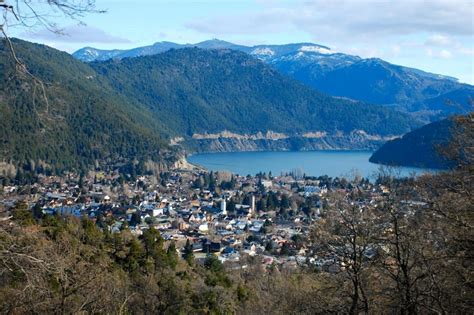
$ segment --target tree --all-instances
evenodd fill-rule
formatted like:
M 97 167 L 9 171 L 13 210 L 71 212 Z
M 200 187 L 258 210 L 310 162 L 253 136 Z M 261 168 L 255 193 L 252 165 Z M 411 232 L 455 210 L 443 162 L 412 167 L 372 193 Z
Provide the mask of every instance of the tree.
M 191 244 L 189 239 L 187 239 L 184 249 L 183 253 L 183 257 L 190 266 L 192 266 L 194 262 L 193 246 Z
M 452 118 L 453 124 L 450 130 L 451 138 L 447 146 L 438 147 L 438 151 L 448 159 L 448 160 L 455 161 L 458 169 L 474 169 L 474 113 L 471 113 L 465 116 L 457 116 Z M 474 103 L 472 103 L 473 108 L 474 110 Z
M 286 242 L 282 244 L 280 251 L 280 255 L 284 256 L 288 256 L 290 253 L 290 248 L 288 242 Z
M 61 33 L 61 29 L 53 19 L 56 18 L 58 13 L 66 17 L 76 20 L 83 18 L 85 14 L 94 12 L 98 13 L 106 11 L 96 9 L 94 0 L 81 0 L 77 1 L 67 0 L 48 0 L 46 6 L 40 2 L 33 2 L 25 0 L 1 0 L 0 7 L 3 11 L 1 23 L 2 31 L 6 32 L 8 27 L 14 27 L 19 23 L 21 27 L 30 28 L 38 25 L 56 33 Z
M 208 255 L 204 263 L 204 266 L 209 270 L 212 272 L 217 273 L 222 272 L 224 271 L 224 267 L 222 263 L 220 262 L 216 256 L 212 255 Z
M 233 198 L 231 198 L 228 203 L 226 207 L 226 210 L 230 213 L 234 213 L 236 209 L 236 204 Z
M 287 194 L 282 194 L 281 199 L 281 207 L 285 209 L 286 209 L 290 208 L 290 201 Z
M 226 274 L 224 266 L 219 260 L 216 256 L 211 254 L 206 257 L 206 259 L 204 263 L 204 267 L 210 272 L 206 277 L 205 281 L 207 285 L 213 286 L 220 285 L 224 287 L 229 288 L 232 284 L 230 279 Z
M 377 226 L 378 228 L 376 210 L 368 207 L 364 208 L 352 203 L 345 195 L 336 193 L 330 196 L 332 206 L 327 209 L 324 214 L 324 218 L 315 229 L 312 236 L 316 247 L 314 250 L 318 253 L 330 253 L 334 257 L 336 266 L 340 269 L 343 281 L 348 284 L 348 295 L 350 299 L 348 313 L 353 314 L 357 314 L 360 312 L 369 313 L 369 303 L 368 288 L 369 270 L 373 263 L 369 258 L 369 253 L 371 249 L 376 244 Z
M 34 219 L 32 211 L 29 208 L 27 203 L 22 201 L 19 201 L 15 206 L 15 207 L 12 212 L 13 218 L 13 220 L 19 223 L 20 225 L 25 226 L 34 224 Z
M 63 228 L 56 237 L 52 238 L 40 230 L 34 230 L 16 227 L 7 230 L 0 226 L 0 269 L 2 273 L 0 284 L 0 309 L 14 313 L 55 313 L 59 314 L 80 313 L 118 313 L 118 307 L 121 303 L 124 282 L 119 281 L 119 274 L 113 270 L 111 261 L 106 252 L 99 248 L 91 245 L 82 243 L 80 239 L 83 232 L 82 226 L 75 218 L 63 224 Z
M 163 248 L 164 242 L 163 238 L 161 236 L 159 231 L 153 228 L 150 228 L 143 233 L 142 237 L 142 241 L 144 246 L 145 252 L 145 260 L 150 258 L 153 260 L 155 271 L 163 269 L 167 264 L 167 254 Z
M 133 238 L 129 241 L 128 246 L 128 252 L 125 257 L 124 262 L 125 267 L 128 272 L 132 273 L 138 270 L 142 262 L 142 258 L 144 254 L 143 249 L 141 243 L 135 238 Z
M 81 189 L 81 191 L 84 185 L 84 174 L 85 173 L 81 172 L 79 177 L 78 186 Z
M 264 198 L 260 198 L 256 203 L 256 209 L 258 212 L 263 211 L 267 210 L 266 209 L 266 200 Z
M 215 174 L 211 171 L 209 175 L 209 179 L 208 188 L 211 192 L 215 191 L 215 190 L 217 183 L 215 178 Z
M 130 226 L 135 226 L 141 224 L 141 216 L 139 212 L 140 211 L 135 211 L 137 212 L 132 213 L 130 220 Z
M 173 270 L 175 269 L 178 262 L 178 258 L 176 250 L 176 246 L 174 241 L 171 241 L 171 242 L 168 247 L 167 252 L 167 256 L 168 264 Z
M 43 217 L 43 213 L 41 205 L 38 202 L 34 205 L 33 210 L 33 215 L 37 220 L 42 218 Z
M 391 207 L 391 228 L 392 232 L 389 236 L 391 250 L 387 253 L 397 268 L 387 271 L 399 292 L 399 300 L 393 303 L 400 306 L 405 313 L 412 312 L 428 312 L 447 313 L 455 309 L 459 312 L 467 312 L 473 306 L 466 302 L 473 293 L 470 280 L 472 276 L 472 269 L 468 266 L 472 265 L 472 253 L 474 249 L 472 242 L 474 236 L 473 229 L 474 215 L 472 209 L 474 202 L 472 191 L 474 180 L 471 169 L 473 166 L 461 163 L 456 170 L 434 176 L 424 176 L 411 183 L 409 191 L 393 190 L 392 203 L 387 205 Z M 406 203 L 408 192 L 411 192 L 411 198 L 424 201 L 421 205 L 411 205 Z

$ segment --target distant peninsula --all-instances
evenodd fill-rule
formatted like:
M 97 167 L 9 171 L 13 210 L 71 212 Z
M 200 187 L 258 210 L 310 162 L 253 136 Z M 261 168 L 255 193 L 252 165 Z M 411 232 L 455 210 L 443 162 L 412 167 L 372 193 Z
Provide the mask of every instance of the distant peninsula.
M 451 138 L 451 129 L 454 125 L 453 119 L 450 118 L 431 123 L 404 135 L 403 137 L 394 139 L 387 142 L 375 152 L 370 158 L 370 162 L 387 165 L 398 166 L 418 167 L 440 169 L 446 169 L 453 166 L 454 162 L 444 157 L 440 150 L 444 146 L 448 144 Z

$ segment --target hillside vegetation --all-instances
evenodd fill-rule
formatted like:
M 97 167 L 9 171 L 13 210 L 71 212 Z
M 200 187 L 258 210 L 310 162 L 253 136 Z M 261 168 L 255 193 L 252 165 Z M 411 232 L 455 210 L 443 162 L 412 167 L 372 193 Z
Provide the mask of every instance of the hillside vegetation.
M 59 170 L 67 168 L 80 168 L 93 165 L 96 160 L 143 157 L 158 159 L 161 151 L 167 145 L 159 138 L 158 125 L 147 113 L 146 109 L 120 96 L 111 89 L 107 81 L 97 76 L 94 70 L 84 63 L 75 60 L 67 54 L 48 47 L 14 40 L 16 54 L 32 74 L 44 83 L 46 93 L 44 95 L 40 84 L 31 77 L 16 70 L 16 66 L 4 41 L 0 43 L 0 155 L 2 160 L 23 164 L 37 165 L 40 160 L 44 167 Z
M 204 50 L 196 48 L 185 48 L 145 57 L 130 58 L 90 64 L 94 69 L 109 80 L 116 90 L 126 97 L 134 99 L 147 106 L 157 119 L 181 135 L 192 135 L 193 133 L 218 132 L 225 130 L 240 133 L 251 133 L 271 131 L 287 133 L 291 135 L 306 131 L 349 132 L 355 130 L 363 130 L 370 134 L 391 135 L 402 134 L 417 125 L 406 115 L 381 107 L 331 97 L 317 92 L 279 73 L 260 61 L 240 52 L 229 50 Z
M 279 73 L 263 63 L 243 53 L 229 50 L 203 50 L 195 48 L 174 50 L 158 55 L 88 64 L 82 63 L 67 54 L 45 46 L 14 40 L 16 53 L 33 77 L 19 71 L 3 41 L 0 47 L 0 120 L 1 161 L 20 166 L 29 171 L 53 170 L 58 171 L 70 168 L 87 169 L 101 161 L 109 163 L 114 161 L 151 160 L 161 163 L 173 158 L 166 143 L 171 137 L 182 136 L 189 138 L 195 133 L 231 132 L 253 134 L 259 132 L 265 133 L 270 130 L 291 135 L 317 131 L 347 134 L 354 130 L 360 130 L 373 135 L 400 135 L 419 125 L 406 115 L 382 107 L 334 98 L 317 92 Z M 38 79 L 45 84 L 44 93 Z
M 416 119 L 420 119 L 426 122 L 438 120 L 453 114 L 466 114 L 471 110 L 474 97 L 474 86 L 458 82 L 455 78 L 426 72 L 416 69 L 393 64 L 377 58 L 364 59 L 360 57 L 333 51 L 328 47 L 312 43 L 299 43 L 279 45 L 264 45 L 248 46 L 238 45 L 224 41 L 215 39 L 193 44 L 180 44 L 169 42 L 158 42 L 152 45 L 126 50 L 100 50 L 88 47 L 76 51 L 72 56 L 86 62 L 154 55 L 173 49 L 195 47 L 206 49 L 230 49 L 243 52 L 263 61 L 276 69 L 281 73 L 289 76 L 317 90 L 335 96 L 345 97 L 370 103 L 389 106 L 412 113 Z
M 25 203 L 19 202 L 13 210 L 14 223 L 0 225 L 0 309 L 6 313 L 87 313 L 228 314 L 289 314 L 356 313 L 378 314 L 388 312 L 408 314 L 425 313 L 468 313 L 472 308 L 472 228 L 472 166 L 466 169 L 459 169 L 452 173 L 421 177 L 415 180 L 399 181 L 387 178 L 385 184 L 389 192 L 372 206 L 361 211 L 354 205 L 359 198 L 365 198 L 355 187 L 348 200 L 335 193 L 328 195 L 327 204 L 310 240 L 305 245 L 310 253 L 325 248 L 342 256 L 345 268 L 338 272 L 321 271 L 317 266 L 300 267 L 296 270 L 280 270 L 275 266 L 263 267 L 260 261 L 248 257 L 246 270 L 227 269 L 212 254 L 200 265 L 189 253 L 180 259 L 173 243 L 165 242 L 157 230 L 148 229 L 138 239 L 126 228 L 114 234 L 100 228 L 108 218 L 98 217 L 96 224 L 85 217 L 81 220 L 44 215 L 36 221 Z M 419 204 L 407 204 L 407 198 L 420 198 L 427 201 Z
M 431 168 L 449 168 L 461 163 L 472 163 L 473 139 L 467 135 L 472 135 L 474 128 L 474 117 L 472 113 L 471 115 L 453 117 L 429 124 L 406 134 L 402 137 L 387 142 L 375 152 L 370 159 L 371 162 L 389 165 L 408 166 Z M 465 140 L 458 144 L 458 155 L 446 154 L 445 146 L 453 142 L 453 137 L 457 138 L 460 134 L 464 135 Z

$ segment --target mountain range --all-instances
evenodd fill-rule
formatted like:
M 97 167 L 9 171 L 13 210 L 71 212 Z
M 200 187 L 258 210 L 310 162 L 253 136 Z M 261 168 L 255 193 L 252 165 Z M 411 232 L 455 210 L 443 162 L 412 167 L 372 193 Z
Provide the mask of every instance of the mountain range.
M 213 50 L 194 48 L 168 50 L 164 53 L 134 58 L 114 59 L 101 62 L 84 63 L 67 54 L 43 45 L 14 40 L 16 54 L 34 77 L 44 82 L 46 98 L 40 93 L 42 89 L 29 75 L 21 76 L 3 41 L 0 47 L 0 118 L 0 147 L 2 160 L 26 164 L 54 165 L 58 168 L 88 167 L 98 160 L 134 159 L 162 161 L 164 154 L 174 149 L 167 144 L 182 141 L 221 137 L 248 138 L 271 141 L 281 139 L 291 140 L 336 138 L 351 141 L 382 141 L 386 138 L 402 134 L 420 125 L 409 116 L 380 106 L 328 96 L 278 72 L 272 67 L 246 53 L 228 49 Z M 339 142 L 328 141 L 324 144 L 329 148 Z M 344 148 L 350 148 L 354 143 L 346 142 Z
M 365 102 L 393 107 L 398 110 L 410 113 L 417 119 L 426 123 L 430 121 L 438 120 L 453 114 L 464 114 L 472 111 L 474 96 L 474 86 L 460 83 L 455 78 L 426 72 L 416 69 L 395 65 L 377 58 L 364 59 L 357 56 L 334 52 L 327 46 L 309 43 L 303 43 L 280 45 L 266 45 L 246 46 L 215 39 L 194 44 L 180 44 L 169 42 L 159 42 L 152 45 L 128 50 L 99 50 L 88 46 L 73 53 L 74 57 L 86 62 L 128 58 L 158 54 L 173 49 L 196 47 L 204 49 L 230 49 L 244 52 L 270 65 L 279 71 L 319 91 L 335 96 L 344 97 Z

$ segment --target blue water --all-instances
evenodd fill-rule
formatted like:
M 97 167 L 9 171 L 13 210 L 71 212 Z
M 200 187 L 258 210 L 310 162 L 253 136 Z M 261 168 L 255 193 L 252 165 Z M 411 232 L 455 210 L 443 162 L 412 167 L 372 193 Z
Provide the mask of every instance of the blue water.
M 254 175 L 259 172 L 271 172 L 275 176 L 297 170 L 299 173 L 314 176 L 327 175 L 332 177 L 341 176 L 352 178 L 357 174 L 369 178 L 375 178 L 376 174 L 380 169 L 380 165 L 368 162 L 372 152 L 366 151 L 291 151 L 287 152 L 235 152 L 194 154 L 188 157 L 189 162 L 206 168 L 213 171 L 229 171 L 236 174 L 243 175 Z M 394 170 L 398 175 L 403 176 L 432 172 L 432 170 L 405 167 L 401 167 Z

